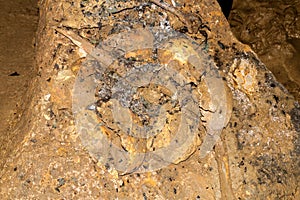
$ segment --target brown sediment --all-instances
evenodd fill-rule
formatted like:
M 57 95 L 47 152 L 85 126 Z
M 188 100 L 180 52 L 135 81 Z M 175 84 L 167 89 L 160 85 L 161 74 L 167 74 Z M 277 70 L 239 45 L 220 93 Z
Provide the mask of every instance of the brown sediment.
M 229 25 L 216 1 L 209 0 L 197 1 L 176 1 L 176 8 L 180 11 L 201 19 L 202 23 L 196 33 L 190 34 L 184 28 L 185 24 L 177 17 L 160 7 L 134 1 L 98 1 L 70 0 L 61 1 L 43 0 L 40 4 L 40 18 L 38 31 L 36 61 L 39 68 L 38 75 L 34 80 L 35 86 L 28 89 L 33 99 L 28 103 L 28 113 L 22 116 L 21 137 L 16 140 L 9 140 L 5 137 L 2 141 L 11 141 L 6 146 L 10 146 L 12 153 L 4 152 L 6 161 L 0 172 L 0 196 L 4 199 L 80 199 L 219 199 L 300 199 L 299 184 L 299 130 L 300 108 L 295 99 L 276 79 L 250 47 L 238 41 L 231 32 Z M 171 28 L 184 33 L 195 40 L 215 63 L 222 78 L 232 93 L 232 111 L 228 124 L 223 130 L 215 147 L 210 146 L 210 150 L 204 158 L 200 158 L 198 149 L 175 163 L 153 172 L 132 174 L 133 169 L 123 175 L 111 165 L 101 163 L 102 160 L 90 155 L 79 136 L 72 107 L 72 100 L 74 81 L 84 60 L 80 45 L 76 45 L 66 37 L 56 31 L 57 28 L 74 32 L 79 36 L 94 45 L 114 34 L 143 27 L 159 26 L 167 29 Z M 150 150 L 141 145 L 134 147 L 136 140 L 127 139 L 128 148 L 138 147 L 140 151 Z M 199 106 L 213 108 L 214 105 L 207 105 L 205 94 L 201 93 L 202 101 Z M 207 132 L 205 125 L 198 126 L 200 136 Z M 113 135 L 112 130 L 99 126 L 109 137 Z M 93 120 L 109 120 L 105 113 L 101 116 L 96 116 Z M 12 71 L 10 77 L 15 78 L 23 74 L 18 71 Z M 111 66 L 121 74 L 126 70 L 118 69 L 118 62 Z M 157 99 L 149 95 L 145 99 L 155 103 Z M 192 77 L 190 77 L 191 87 L 198 87 Z M 136 56 L 138 52 L 127 54 L 128 58 Z M 285 13 L 293 13 L 294 9 L 289 8 Z M 292 24 L 290 18 L 287 18 L 287 25 Z M 113 137 L 112 143 L 121 141 Z M 294 29 L 289 33 L 295 37 Z M 192 72 L 192 68 L 182 68 Z M 141 93 L 151 89 L 146 87 Z M 177 129 L 174 125 L 170 130 Z M 172 1 L 166 1 L 170 6 Z M 191 74 L 197 75 L 197 71 Z M 28 126 L 30 120 L 32 126 Z M 204 124 L 206 119 L 202 118 Z
M 5 162 L 7 157 L 20 143 L 23 139 L 29 123 L 24 117 L 24 111 L 28 106 L 32 95 L 29 90 L 32 80 L 37 74 L 37 70 L 34 60 L 35 62 L 35 35 L 37 27 L 38 17 L 37 0 L 25 0 L 7 1 L 1 0 L 0 3 L 1 8 L 0 13 L 0 53 L 0 135 L 0 139 L 1 143 L 0 148 L 0 169 Z M 22 129 L 22 131 L 17 130 Z

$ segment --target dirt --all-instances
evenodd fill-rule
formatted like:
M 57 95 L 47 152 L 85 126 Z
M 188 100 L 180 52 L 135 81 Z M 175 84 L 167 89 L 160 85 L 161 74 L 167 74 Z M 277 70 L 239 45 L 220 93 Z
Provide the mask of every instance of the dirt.
M 24 133 L 19 134 L 14 131 L 17 128 L 19 120 L 22 116 L 27 103 L 28 105 L 28 97 L 33 95 L 27 93 L 31 79 L 37 75 L 36 72 L 34 43 L 34 39 L 37 28 L 38 17 L 37 2 L 36 0 L 22 0 L 10 1 L 0 0 L 0 36 L 1 34 L 0 43 L 0 114 L 0 138 L 1 142 L 0 153 L 0 166 L 3 166 L 4 158 L 8 156 L 16 146 L 24 138 Z

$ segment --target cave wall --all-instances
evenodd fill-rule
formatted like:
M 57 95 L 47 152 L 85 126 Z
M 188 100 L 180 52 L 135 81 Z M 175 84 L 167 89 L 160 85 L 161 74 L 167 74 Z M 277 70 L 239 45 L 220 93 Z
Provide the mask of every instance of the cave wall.
M 28 199 L 60 198 L 71 199 L 229 199 L 299 199 L 299 122 L 300 110 L 299 105 L 295 100 L 264 65 L 250 47 L 239 42 L 231 33 L 229 25 L 216 1 L 177 1 L 183 6 L 177 9 L 184 13 L 190 13 L 191 27 L 187 26 L 181 18 L 156 5 L 140 7 L 142 3 L 135 1 L 126 2 L 120 1 L 54 1 L 46 0 L 39 3 L 40 17 L 37 35 L 37 50 L 36 61 L 39 67 L 38 76 L 33 80 L 37 83 L 31 87 L 33 98 L 30 104 L 28 119 L 32 123 L 21 144 L 16 147 L 16 151 L 9 156 L 0 176 L 0 193 L 3 199 L 21 198 Z M 58 27 L 76 34 L 93 45 L 114 33 L 120 32 L 127 28 L 136 28 L 153 25 L 160 26 L 162 22 L 168 22 L 173 29 L 183 32 L 203 46 L 229 88 L 227 92 L 232 96 L 230 118 L 214 148 L 203 159 L 199 155 L 199 149 L 180 162 L 153 172 L 123 174 L 112 167 L 106 166 L 89 153 L 82 143 L 72 111 L 72 89 L 81 64 L 86 59 L 82 44 L 75 44 L 67 37 L 57 31 Z M 205 136 L 205 126 L 200 125 L 198 135 Z M 202 27 L 195 26 L 195 20 L 197 26 L 201 21 Z M 203 143 L 203 138 L 199 140 Z

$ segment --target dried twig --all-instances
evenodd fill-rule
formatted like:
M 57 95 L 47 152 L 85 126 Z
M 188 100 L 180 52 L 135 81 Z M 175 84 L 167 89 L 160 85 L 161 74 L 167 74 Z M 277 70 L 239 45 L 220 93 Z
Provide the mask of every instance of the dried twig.
M 68 38 L 77 46 L 82 49 L 88 54 L 91 54 L 95 48 L 93 45 L 72 31 L 65 30 L 60 28 L 56 28 L 55 30 Z

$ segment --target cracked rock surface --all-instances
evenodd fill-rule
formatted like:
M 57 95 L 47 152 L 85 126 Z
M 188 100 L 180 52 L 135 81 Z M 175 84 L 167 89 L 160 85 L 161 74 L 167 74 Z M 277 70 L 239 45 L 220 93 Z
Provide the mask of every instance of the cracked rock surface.
M 137 1 L 84 1 L 80 0 L 66 1 L 45 0 L 39 2 L 40 18 L 38 32 L 37 55 L 36 60 L 39 67 L 39 75 L 35 79 L 36 84 L 31 88 L 33 96 L 29 109 L 35 114 L 28 116 L 32 122 L 23 140 L 6 160 L 6 164 L 0 172 L 0 196 L 4 199 L 215 199 L 299 199 L 300 153 L 300 106 L 295 99 L 276 79 L 251 49 L 237 40 L 230 31 L 229 25 L 216 1 L 206 0 L 200 1 L 176 1 L 178 11 L 185 13 L 191 21 L 201 25 L 189 32 L 183 21 L 168 11 L 154 4 Z M 214 138 L 214 146 L 204 158 L 200 156 L 200 147 L 204 140 L 202 136 L 208 132 L 205 115 L 201 115 L 203 124 L 199 124 L 198 131 L 200 138 L 196 143 L 199 146 L 176 162 L 156 171 L 123 174 L 112 167 L 104 164 L 86 149 L 79 135 L 72 109 L 72 92 L 76 77 L 82 69 L 82 64 L 89 58 L 80 46 L 55 30 L 59 27 L 65 30 L 71 30 L 91 45 L 96 45 L 110 36 L 128 29 L 159 26 L 165 29 L 171 28 L 192 38 L 206 51 L 226 85 L 226 92 L 231 95 L 229 119 L 221 134 Z M 148 123 L 144 110 L 147 106 L 138 103 L 143 102 L 168 102 L 171 98 L 170 92 L 162 87 L 148 87 L 140 88 L 135 105 L 133 100 L 129 106 L 133 111 L 137 123 Z M 95 91 L 98 99 L 98 117 L 94 120 L 109 120 L 104 111 L 107 107 L 103 106 L 111 98 L 110 87 L 113 81 L 101 81 Z M 127 58 L 131 58 L 110 67 L 119 74 L 125 74 L 124 66 L 132 66 L 136 62 L 146 58 L 149 52 L 131 52 Z M 207 85 L 202 85 L 193 79 L 198 72 L 183 66 L 182 74 L 188 77 L 192 87 L 207 91 Z M 208 112 L 214 109 L 214 104 L 206 103 L 209 98 L 203 93 L 199 97 L 199 106 Z M 127 140 L 125 149 L 129 151 L 133 141 Z M 169 112 L 177 113 L 176 106 Z M 88 109 L 97 109 L 91 105 Z M 165 1 L 171 6 L 172 1 Z M 169 126 L 170 132 L 175 127 Z M 145 151 L 143 146 L 138 150 Z

